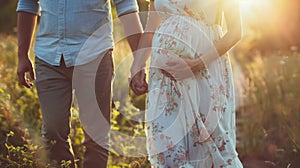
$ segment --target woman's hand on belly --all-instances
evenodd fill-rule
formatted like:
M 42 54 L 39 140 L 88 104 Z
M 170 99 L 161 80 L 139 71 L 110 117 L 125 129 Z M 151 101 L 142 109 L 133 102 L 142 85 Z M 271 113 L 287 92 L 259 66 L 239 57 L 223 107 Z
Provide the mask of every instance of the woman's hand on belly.
M 178 80 L 182 80 L 188 78 L 193 77 L 199 73 L 201 71 L 206 69 L 205 65 L 200 57 L 199 57 L 195 59 L 183 58 L 181 58 L 171 59 L 166 62 L 164 67 L 162 67 L 163 71 L 162 72 L 166 71 L 165 72 L 167 73 L 163 73 L 167 76 L 170 76 L 175 79 Z

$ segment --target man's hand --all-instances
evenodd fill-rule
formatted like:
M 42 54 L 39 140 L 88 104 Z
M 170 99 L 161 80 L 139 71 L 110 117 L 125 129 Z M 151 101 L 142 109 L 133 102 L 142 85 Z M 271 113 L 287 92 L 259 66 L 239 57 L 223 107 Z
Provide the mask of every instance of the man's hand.
M 18 66 L 17 72 L 18 78 L 20 85 L 24 86 L 28 88 L 32 88 L 33 84 L 33 83 L 30 81 L 35 79 L 35 75 L 33 69 L 33 67 L 31 61 L 28 57 L 29 56 L 22 56 L 24 57 L 19 57 Z M 28 72 L 30 76 L 30 79 L 28 79 L 26 75 Z
M 36 25 L 37 15 L 26 12 L 18 12 L 18 21 L 17 25 L 18 29 L 18 67 L 17 72 L 18 78 L 20 85 L 30 88 L 33 86 L 33 83 L 28 79 L 26 74 L 29 73 L 31 80 L 35 80 L 35 77 L 33 69 L 32 64 L 28 56 L 28 52 L 30 48 L 33 33 L 35 25 Z

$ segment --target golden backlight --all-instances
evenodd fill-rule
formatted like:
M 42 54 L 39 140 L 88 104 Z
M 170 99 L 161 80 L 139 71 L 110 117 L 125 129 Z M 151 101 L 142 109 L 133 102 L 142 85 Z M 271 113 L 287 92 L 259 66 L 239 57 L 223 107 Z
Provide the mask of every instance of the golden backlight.
M 276 48 L 284 46 L 285 48 L 289 45 L 294 45 L 298 43 L 296 36 L 299 35 L 300 11 L 300 0 L 240 0 L 240 8 L 245 34 L 249 37 L 253 39 L 265 39 L 268 43 Z

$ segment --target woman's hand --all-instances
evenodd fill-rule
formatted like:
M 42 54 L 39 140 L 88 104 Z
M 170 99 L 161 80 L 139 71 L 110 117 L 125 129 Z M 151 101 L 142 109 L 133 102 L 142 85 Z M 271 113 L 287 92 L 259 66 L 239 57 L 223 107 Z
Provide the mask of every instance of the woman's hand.
M 166 62 L 166 66 L 162 68 L 162 73 L 167 76 L 174 80 L 182 80 L 188 78 L 193 77 L 206 68 L 204 63 L 201 58 L 194 59 L 184 58 L 174 58 L 176 59 L 171 59 Z

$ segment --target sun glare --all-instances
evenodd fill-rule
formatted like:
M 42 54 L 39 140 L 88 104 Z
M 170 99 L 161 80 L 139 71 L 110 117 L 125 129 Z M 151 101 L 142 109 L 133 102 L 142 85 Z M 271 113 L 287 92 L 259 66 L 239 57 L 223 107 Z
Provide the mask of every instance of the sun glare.
M 271 1 L 272 0 L 240 0 L 240 10 L 242 18 L 245 22 L 243 23 L 246 24 L 256 23 L 264 19 L 264 15 L 263 17 L 262 14 L 266 14 L 269 15 L 271 11 L 272 13 L 273 11 Z M 272 15 L 271 15 L 268 17 L 272 17 Z
M 262 10 L 268 6 L 269 0 L 240 0 L 240 9 L 242 14 L 245 15 L 252 15 L 250 14 L 255 11 L 252 11 L 256 9 L 260 9 Z

